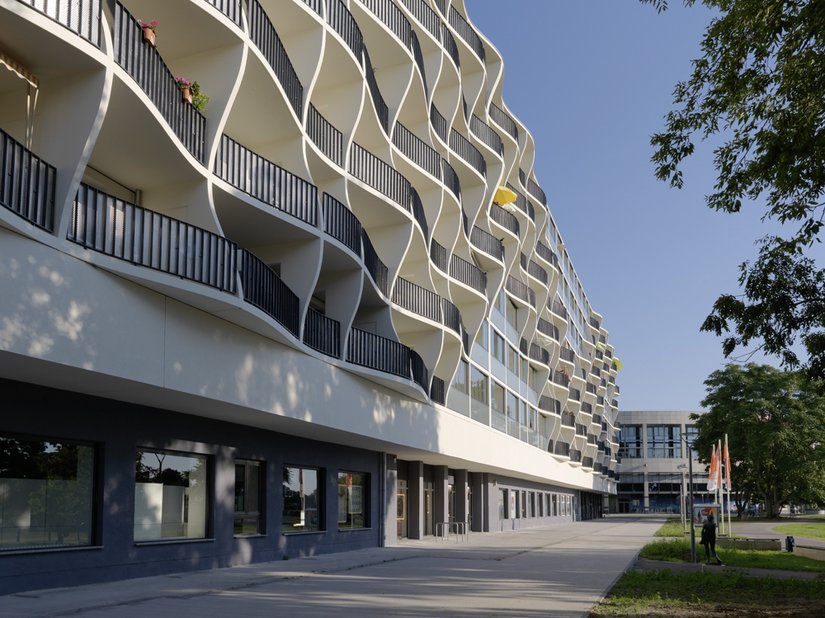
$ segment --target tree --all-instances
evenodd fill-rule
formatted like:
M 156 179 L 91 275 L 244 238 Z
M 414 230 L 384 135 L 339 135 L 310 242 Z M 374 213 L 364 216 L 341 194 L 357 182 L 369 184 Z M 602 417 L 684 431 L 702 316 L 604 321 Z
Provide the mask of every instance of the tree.
M 692 415 L 699 433 L 693 447 L 703 460 L 709 461 L 712 446 L 728 434 L 731 463 L 732 484 L 739 509 L 749 502 L 764 502 L 769 517 L 776 517 L 784 505 L 791 504 L 825 504 L 825 396 L 821 395 L 823 385 L 813 382 L 801 372 L 785 372 L 770 366 L 751 363 L 743 366 L 732 364 L 711 374 L 705 382 L 707 394 L 701 405 L 709 410 L 704 414 Z
M 731 213 L 740 211 L 744 202 L 765 199 L 764 218 L 790 225 L 791 232 L 763 237 L 756 260 L 741 264 L 739 282 L 743 294 L 720 294 L 701 329 L 722 336 L 725 356 L 754 343 L 764 352 L 778 356 L 786 368 L 806 367 L 810 374 L 825 378 L 825 273 L 805 254 L 820 238 L 825 218 L 825 0 L 704 0 L 700 3 L 716 11 L 701 43 L 702 56 L 694 61 L 690 78 L 675 85 L 673 110 L 667 114 L 665 130 L 651 137 L 657 177 L 680 189 L 683 184 L 681 164 L 694 153 L 694 139 L 721 138 L 723 142 L 715 151 L 716 184 L 706 200 L 710 208 Z M 640 0 L 664 11 L 668 0 Z M 787 271 L 801 274 L 803 281 L 782 275 Z M 683 0 L 686 6 L 694 5 L 696 0 Z M 797 352 L 801 342 L 802 358 Z

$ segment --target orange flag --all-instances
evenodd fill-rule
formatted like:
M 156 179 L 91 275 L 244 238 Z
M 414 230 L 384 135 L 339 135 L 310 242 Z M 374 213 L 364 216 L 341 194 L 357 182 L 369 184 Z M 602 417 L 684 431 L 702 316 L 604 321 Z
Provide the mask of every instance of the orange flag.
M 712 453 L 707 482 L 707 492 L 716 492 L 718 485 L 718 479 L 720 468 L 719 455 L 717 451 L 715 444 L 712 448 Z

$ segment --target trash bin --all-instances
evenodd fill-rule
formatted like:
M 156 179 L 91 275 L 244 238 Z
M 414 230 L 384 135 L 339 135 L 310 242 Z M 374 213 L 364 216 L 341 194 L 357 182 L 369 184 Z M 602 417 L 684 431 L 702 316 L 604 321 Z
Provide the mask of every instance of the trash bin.
M 785 541 L 785 550 L 788 552 L 793 552 L 793 551 L 795 544 L 795 540 L 793 536 L 786 536 Z

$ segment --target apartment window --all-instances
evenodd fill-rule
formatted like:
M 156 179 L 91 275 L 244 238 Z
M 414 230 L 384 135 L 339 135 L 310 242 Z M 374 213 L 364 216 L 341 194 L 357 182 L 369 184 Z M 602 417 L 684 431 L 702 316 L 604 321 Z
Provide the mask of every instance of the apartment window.
M 506 405 L 507 407 L 506 412 L 508 417 L 514 421 L 518 422 L 519 418 L 519 414 L 518 410 L 519 406 L 519 401 L 515 394 L 507 390 L 506 399 Z
M 475 343 L 479 345 L 483 349 L 488 350 L 488 325 L 486 321 L 484 321 L 481 326 L 475 339 Z
M 452 381 L 451 388 L 466 394 L 468 393 L 468 373 L 469 367 L 467 361 L 461 360 Z
M 694 425 L 685 425 L 685 437 L 688 445 L 692 448 L 695 441 L 698 437 L 698 428 Z
M 338 529 L 368 528 L 368 482 L 369 474 L 345 471 L 338 473 Z
M 676 425 L 649 425 L 647 428 L 647 456 L 650 458 L 681 458 L 681 435 L 680 426 Z
M 497 412 L 504 414 L 505 412 L 505 391 L 504 387 L 493 380 L 492 385 L 492 409 Z
M 494 330 L 493 333 L 493 357 L 503 364 L 505 363 L 505 342 L 503 337 L 498 332 Z
M 495 308 L 503 315 L 505 314 L 505 306 L 507 301 L 503 287 L 499 292 L 498 296 L 496 300 Z
M 471 368 L 471 380 L 470 384 L 471 392 L 471 397 L 477 401 L 485 404 L 489 402 L 488 385 L 488 376 L 473 365 Z
M 619 435 L 619 443 L 620 445 L 619 454 L 621 458 L 642 458 L 642 425 L 622 425 Z
M 517 329 L 517 320 L 518 310 L 516 305 L 510 300 L 506 298 L 506 316 L 505 314 L 506 322 L 512 327 Z
M 322 529 L 321 514 L 321 493 L 319 487 L 319 469 L 296 466 L 285 466 L 283 474 L 283 508 L 282 533 L 305 532 L 314 532 Z
M 521 363 L 520 378 L 521 380 L 529 385 L 533 384 L 532 379 L 533 373 L 531 373 L 531 368 L 527 360 L 522 356 L 520 362 Z
M 93 543 L 94 500 L 95 492 L 94 473 L 96 453 L 94 446 L 71 441 L 40 439 L 26 439 L 0 435 L 0 550 L 29 549 L 89 545 Z
M 235 464 L 235 490 L 234 513 L 234 534 L 239 536 L 260 534 L 264 533 L 262 512 L 264 483 L 263 482 L 263 467 L 260 462 L 252 461 L 242 461 L 238 460 Z
M 208 506 L 208 458 L 204 455 L 157 450 L 139 449 L 136 454 L 134 536 L 135 542 L 145 542 L 180 539 L 197 539 L 206 537 Z
M 518 376 L 519 372 L 519 355 L 517 350 L 512 346 L 508 346 L 507 366 L 509 371 Z

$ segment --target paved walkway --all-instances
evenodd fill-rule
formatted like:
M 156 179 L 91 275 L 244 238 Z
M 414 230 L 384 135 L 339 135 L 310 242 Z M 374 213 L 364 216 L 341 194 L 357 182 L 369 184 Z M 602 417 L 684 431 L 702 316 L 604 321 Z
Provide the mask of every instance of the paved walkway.
M 650 540 L 665 518 L 615 516 L 601 520 L 496 534 L 470 534 L 467 543 L 456 543 L 455 537 L 446 540 L 404 541 L 399 547 L 371 549 L 247 566 L 152 577 L 104 584 L 28 592 L 0 597 L 0 617 L 72 616 L 110 618 L 214 617 L 237 616 L 248 618 L 276 616 L 309 617 L 334 615 L 365 617 L 405 616 L 410 617 L 583 617 L 603 597 L 618 577 L 631 567 L 640 548 Z

